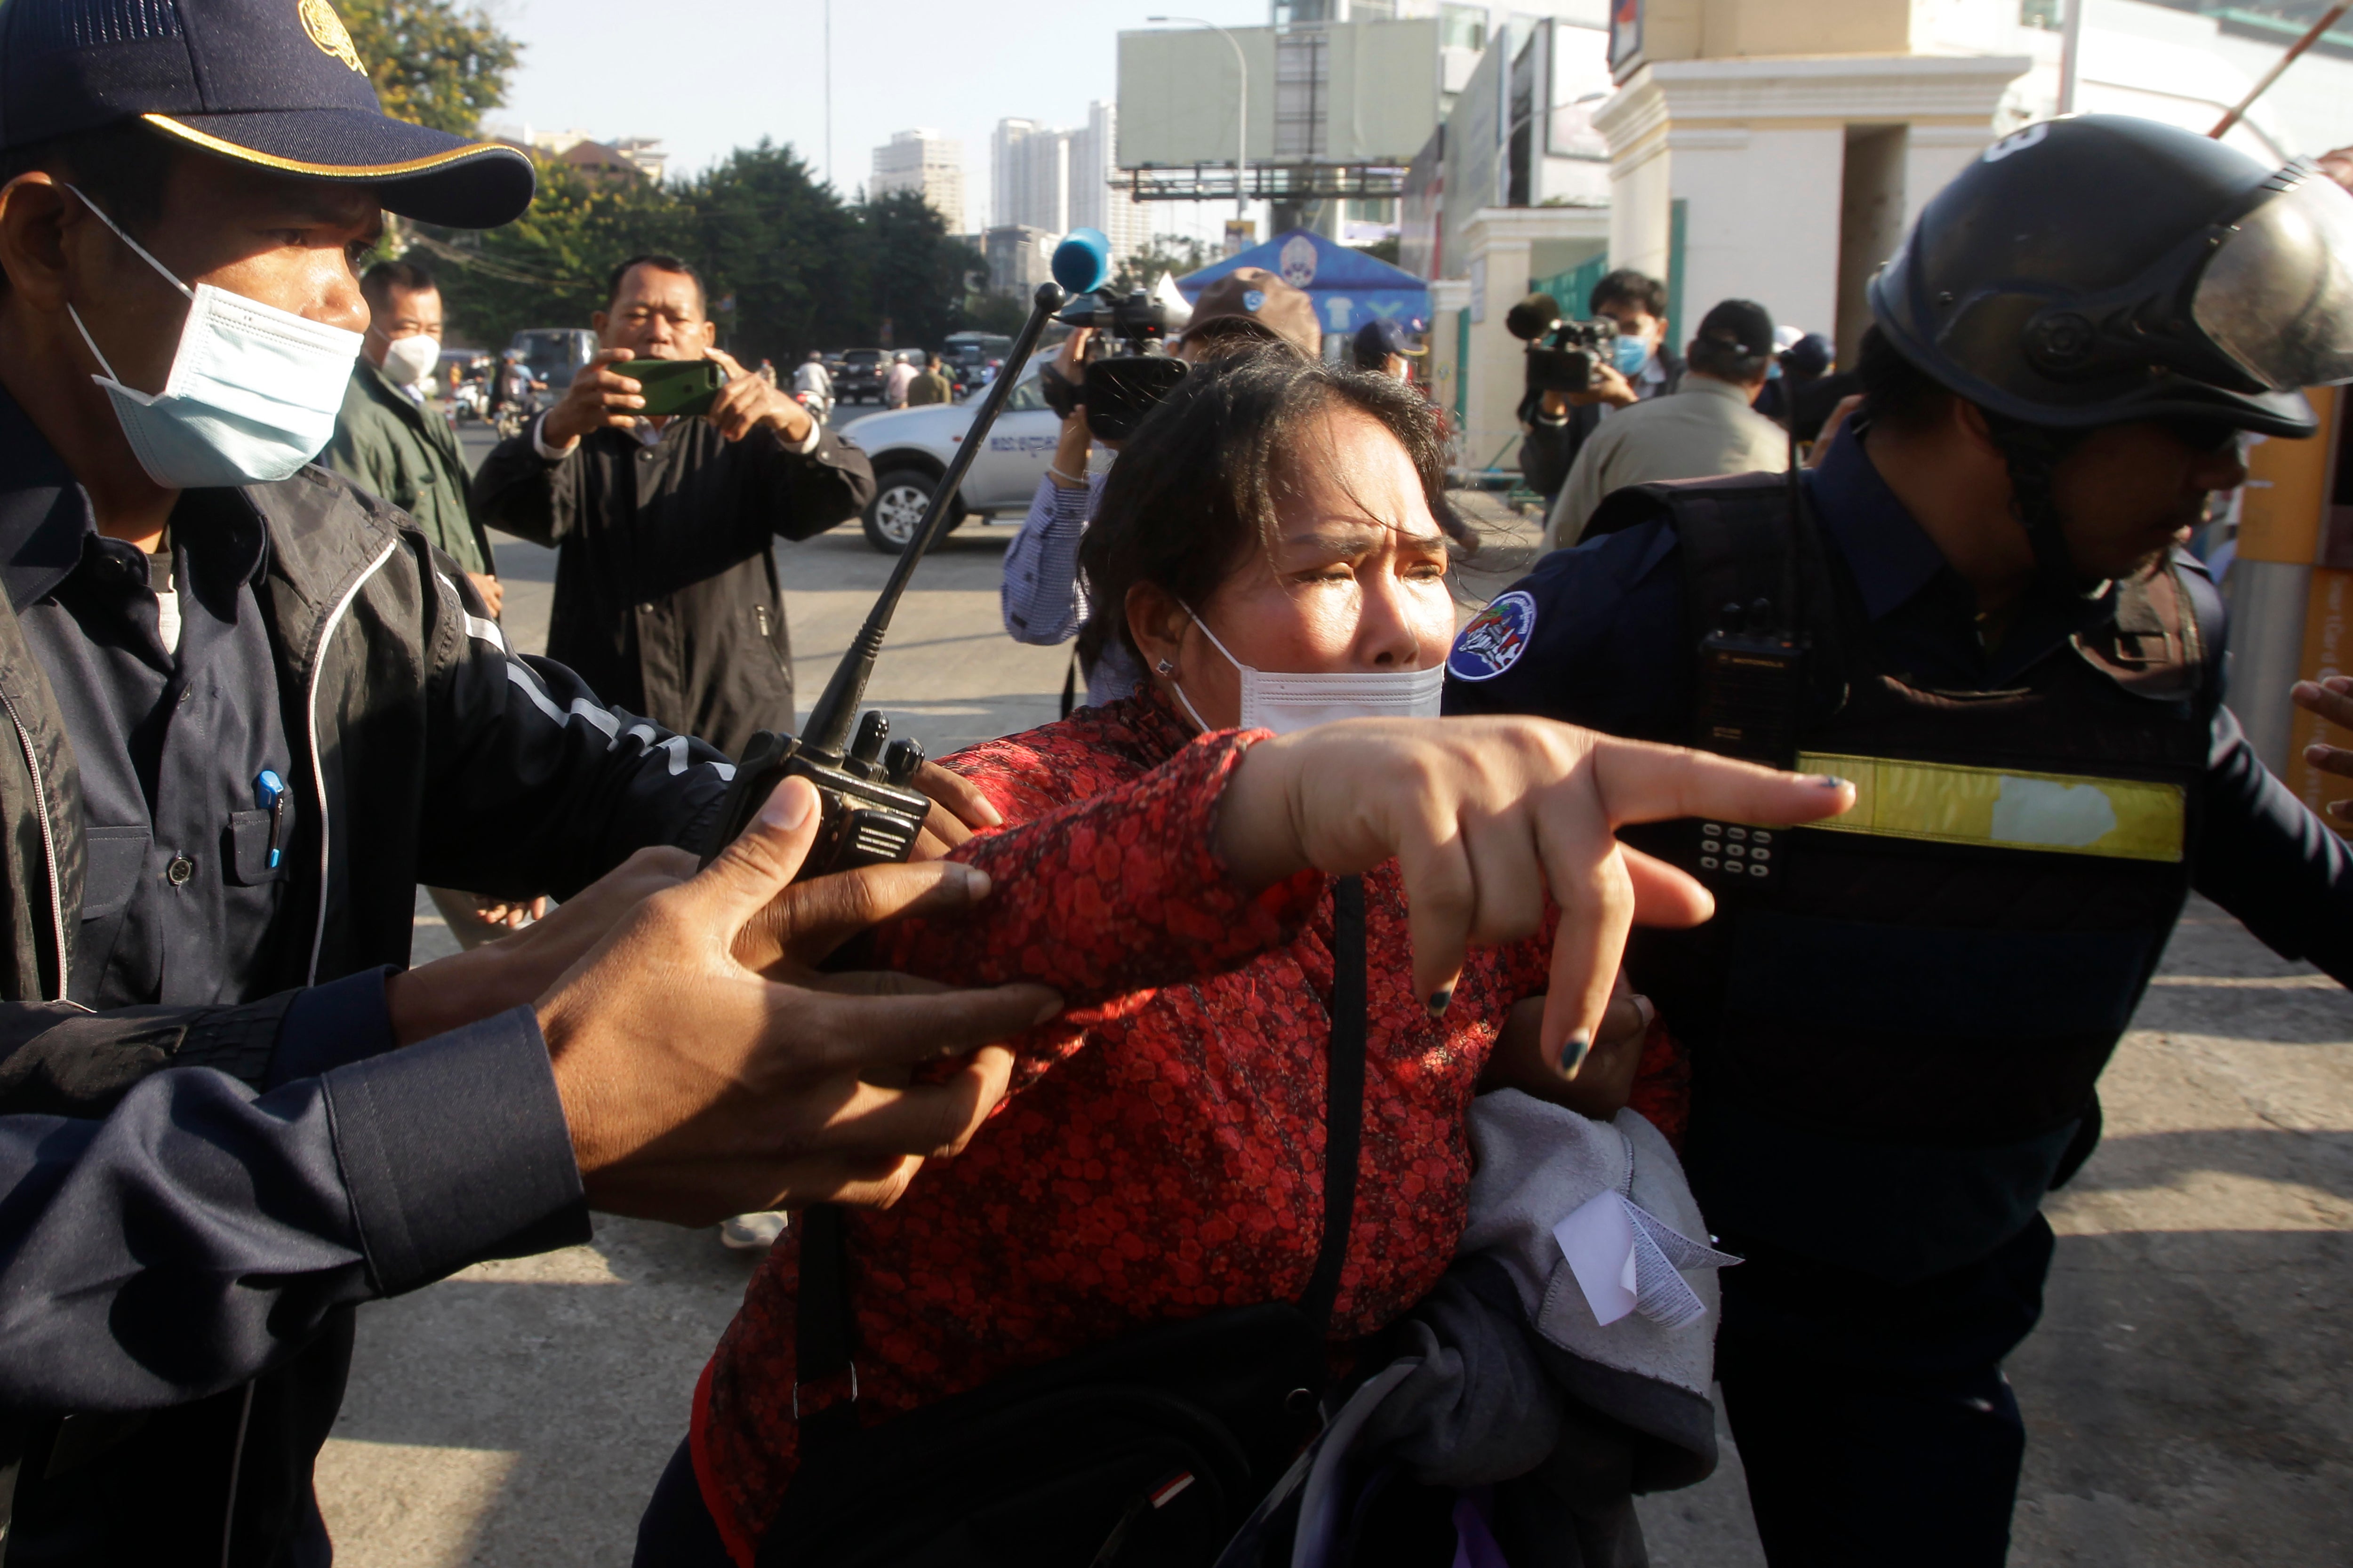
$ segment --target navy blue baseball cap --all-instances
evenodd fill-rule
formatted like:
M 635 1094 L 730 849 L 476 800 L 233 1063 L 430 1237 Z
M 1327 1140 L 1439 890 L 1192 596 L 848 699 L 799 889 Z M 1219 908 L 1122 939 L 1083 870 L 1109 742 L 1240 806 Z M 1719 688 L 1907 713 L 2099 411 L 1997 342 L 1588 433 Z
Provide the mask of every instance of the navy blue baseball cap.
M 472 141 L 385 116 L 348 31 L 328 0 L 0 0 L 0 149 L 13 150 L 132 120 L 189 146 L 231 160 L 286 174 L 377 187 L 385 209 L 427 223 L 468 228 L 492 227 L 518 217 L 530 204 L 536 179 L 528 155 L 508 144 Z
M 1389 355 L 1413 357 L 1427 351 L 1413 346 L 1404 329 L 1397 321 L 1377 318 L 1360 328 L 1354 339 L 1354 354 L 1356 364 L 1361 368 L 1375 369 L 1383 365 Z

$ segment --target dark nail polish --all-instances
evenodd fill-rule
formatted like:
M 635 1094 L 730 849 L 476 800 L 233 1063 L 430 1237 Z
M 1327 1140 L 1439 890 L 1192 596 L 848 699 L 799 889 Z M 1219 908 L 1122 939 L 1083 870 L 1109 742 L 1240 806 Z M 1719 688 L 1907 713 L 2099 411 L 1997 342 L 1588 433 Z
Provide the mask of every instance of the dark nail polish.
M 1447 986 L 1432 992 L 1428 998 L 1427 1006 L 1430 1015 L 1434 1017 L 1442 1016 L 1449 1007 L 1454 987 Z
M 1845 786 L 1847 781 L 1838 775 L 1817 775 L 1818 781 L 1822 787 L 1835 789 Z
M 1571 1037 L 1564 1043 L 1560 1061 L 1560 1071 L 1565 1078 L 1575 1076 L 1581 1068 L 1590 1050 L 1590 1037 L 1581 1032 Z

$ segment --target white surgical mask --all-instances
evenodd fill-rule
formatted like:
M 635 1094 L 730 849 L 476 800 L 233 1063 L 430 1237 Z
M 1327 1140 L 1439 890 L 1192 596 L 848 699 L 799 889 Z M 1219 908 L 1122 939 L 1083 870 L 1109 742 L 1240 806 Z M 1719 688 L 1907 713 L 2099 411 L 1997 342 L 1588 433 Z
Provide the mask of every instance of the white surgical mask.
M 284 480 L 311 461 L 331 438 L 363 337 L 204 283 L 191 289 L 77 190 L 73 193 L 132 250 L 192 300 L 164 391 L 150 395 L 121 384 L 72 307 L 69 311 L 105 374 L 91 378 L 105 389 L 140 464 L 158 485 L 176 489 L 223 487 Z
M 1422 670 L 1364 671 L 1307 674 L 1269 673 L 1242 663 L 1226 649 L 1198 614 L 1185 606 L 1209 642 L 1240 672 L 1241 729 L 1266 729 L 1282 735 L 1342 719 L 1370 717 L 1438 717 L 1446 671 L 1443 663 Z M 1205 732 L 1209 729 L 1173 678 L 1170 684 L 1188 714 Z
M 394 384 L 405 387 L 416 385 L 435 368 L 442 352 L 438 338 L 420 333 L 389 341 L 382 371 Z

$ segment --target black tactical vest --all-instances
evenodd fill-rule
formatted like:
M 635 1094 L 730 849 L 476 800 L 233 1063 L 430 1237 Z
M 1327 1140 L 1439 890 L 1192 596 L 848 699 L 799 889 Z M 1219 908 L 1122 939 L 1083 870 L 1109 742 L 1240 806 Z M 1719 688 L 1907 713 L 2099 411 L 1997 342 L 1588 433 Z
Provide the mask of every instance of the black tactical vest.
M 1628 838 L 1690 868 L 1746 853 L 1776 857 L 1767 885 L 1725 891 L 1719 918 L 1695 931 L 1640 932 L 1630 961 L 1635 982 L 1694 1052 L 1694 1142 L 1714 1124 L 1744 1130 L 1740 1195 L 1701 1148 L 1694 1173 L 1716 1225 L 1747 1228 L 1732 1210 L 1769 1210 L 1772 1172 L 1756 1169 L 1762 1142 L 1821 1137 L 1836 1147 L 1917 1152 L 1884 1166 L 1919 1192 L 1809 1194 L 1825 1203 L 1892 1201 L 1932 1232 L 1889 1273 L 1926 1273 L 1989 1249 L 2023 1223 L 2065 1160 L 2088 1152 L 2096 1080 L 2144 990 L 2189 889 L 2217 684 L 2210 585 L 2194 566 L 2167 562 L 2118 587 L 2116 618 L 2053 650 L 2008 690 L 1939 691 L 1905 683 L 1874 655 L 1869 620 L 1846 569 L 1794 521 L 1779 475 L 1621 491 L 1596 521 L 1613 529 L 1664 515 L 1676 530 L 1695 638 L 1715 624 L 1715 606 L 1774 600 L 1809 649 L 1793 719 L 1799 766 L 1857 782 L 1858 808 L 1829 827 L 1772 833 L 1764 846 L 1735 824 L 1703 837 L 1689 823 Z M 1820 1165 L 1872 1183 L 1871 1158 Z

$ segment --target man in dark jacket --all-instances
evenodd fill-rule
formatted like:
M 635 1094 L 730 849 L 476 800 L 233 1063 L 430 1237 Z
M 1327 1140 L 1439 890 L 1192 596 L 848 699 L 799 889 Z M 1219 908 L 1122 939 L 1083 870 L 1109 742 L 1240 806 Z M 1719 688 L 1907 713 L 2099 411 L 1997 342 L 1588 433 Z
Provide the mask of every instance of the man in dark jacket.
M 547 650 L 610 700 L 738 756 L 756 731 L 790 728 L 795 713 L 790 651 L 773 542 L 806 539 L 856 516 L 875 493 L 871 468 L 861 450 L 820 427 L 797 402 L 715 348 L 700 277 L 676 258 L 647 256 L 624 262 L 610 278 L 607 309 L 591 317 L 604 348 L 553 408 L 484 459 L 473 484 L 478 513 L 491 525 L 561 550 Z M 642 418 L 638 384 L 619 373 L 617 360 L 711 358 L 732 377 L 704 416 Z
M 355 1301 L 411 1289 L 476 1259 L 586 1239 L 586 1205 L 702 1224 L 751 1203 L 885 1195 L 896 1152 L 953 1143 L 961 1115 L 843 1142 L 829 1122 L 857 1076 L 805 1068 L 893 1035 L 900 1064 L 966 1033 L 929 997 L 826 998 L 744 972 L 727 956 L 737 928 L 792 874 L 813 826 L 808 791 L 780 790 L 724 866 L 627 914 L 630 886 L 586 892 L 544 934 L 406 973 L 414 882 L 477 875 L 491 890 L 575 892 L 643 847 L 700 845 L 733 770 L 712 751 L 605 704 L 560 666 L 514 657 L 457 569 L 394 509 L 306 462 L 326 443 L 366 317 L 348 261 L 380 234 L 382 207 L 456 227 L 506 222 L 531 198 L 531 165 L 514 152 L 381 119 L 350 39 L 326 5 L 262 9 L 231 0 L 9 0 L 0 27 L 0 1477 L 9 1478 L 12 1562 L 323 1564 L 330 1552 L 309 1479 L 339 1404 Z M 991 995 L 1000 1035 L 1037 1020 L 1031 996 Z M 640 889 L 686 856 L 630 860 Z M 557 979 L 619 914 L 587 973 Z

